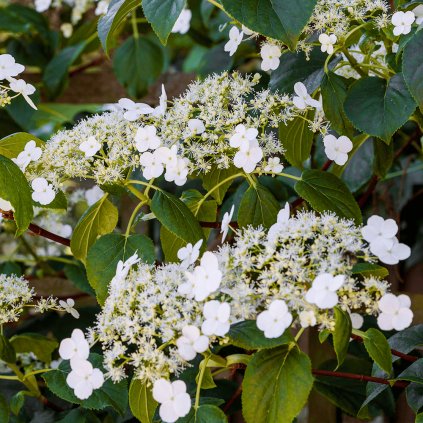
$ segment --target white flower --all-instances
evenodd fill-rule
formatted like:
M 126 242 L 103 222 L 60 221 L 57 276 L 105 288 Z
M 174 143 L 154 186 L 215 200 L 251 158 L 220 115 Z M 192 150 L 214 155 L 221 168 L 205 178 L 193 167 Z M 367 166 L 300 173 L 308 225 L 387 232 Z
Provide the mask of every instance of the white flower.
M 315 326 L 317 322 L 315 314 L 312 310 L 308 311 L 304 310 L 299 313 L 300 324 L 303 328 Z
M 16 63 L 14 57 L 9 54 L 0 54 L 0 80 L 7 79 L 14 77 L 23 72 L 25 68 L 23 65 Z
M 400 243 L 396 237 L 389 239 L 382 239 L 380 238 L 374 241 L 370 245 L 370 251 L 379 258 L 379 260 L 386 264 L 391 265 L 397 264 L 400 260 L 404 260 L 410 257 L 411 253 L 411 249 L 407 245 Z
M 185 274 L 188 281 L 180 285 L 178 289 L 179 293 L 185 295 L 190 298 L 194 297 L 196 301 L 202 301 L 219 288 L 222 277 L 222 273 L 219 269 L 216 255 L 210 252 L 205 252 L 201 260 L 200 265 L 195 268 L 193 273 L 187 272 Z
M 240 124 L 235 127 L 235 133 L 231 136 L 230 141 L 230 146 L 237 148 L 244 152 L 248 151 L 250 147 L 250 141 L 256 140 L 259 131 L 255 128 L 246 128 L 244 125 Z
M 173 382 L 170 382 L 164 379 L 160 379 L 155 382 L 153 388 L 153 398 L 160 404 L 159 413 L 161 419 L 166 423 L 174 423 L 180 418 L 186 416 L 189 412 L 191 408 L 191 398 L 186 392 L 186 384 L 182 381 L 178 380 Z
M 73 32 L 73 27 L 71 23 L 64 23 L 60 26 L 60 30 L 61 30 L 64 37 L 65 38 L 69 38 L 72 36 Z
M 231 309 L 229 303 L 225 302 L 222 303 L 216 300 L 206 302 L 204 306 L 203 313 L 205 320 L 202 325 L 202 331 L 204 334 L 209 336 L 214 335 L 219 336 L 223 336 L 229 331 L 230 325 L 229 321 L 230 313 Z
M 411 325 L 413 317 L 413 312 L 410 310 L 411 302 L 410 298 L 406 295 L 402 295 L 396 296 L 390 293 L 386 294 L 379 300 L 378 305 L 381 312 L 378 317 L 377 322 L 380 329 L 388 331 L 394 329 L 398 331 L 403 330 Z
M 118 103 L 122 109 L 126 110 L 124 114 L 124 118 L 129 121 L 134 121 L 138 119 L 142 115 L 150 114 L 154 112 L 154 108 L 144 103 L 137 103 L 127 98 L 121 98 Z
M 181 267 L 185 268 L 185 269 L 189 267 L 191 264 L 195 263 L 199 256 L 201 247 L 204 239 L 200 239 L 194 246 L 190 243 L 189 243 L 184 247 L 180 248 L 178 251 L 177 256 L 181 261 Z
M 174 25 L 171 32 L 173 33 L 177 33 L 184 34 L 188 32 L 190 28 L 190 24 L 192 16 L 192 12 L 188 9 L 184 9 L 179 16 Z
M 286 226 L 290 218 L 290 207 L 288 202 L 287 201 L 284 207 L 284 208 L 279 211 L 277 217 L 277 222 L 270 227 L 268 233 L 268 239 L 270 242 L 274 242 L 276 240 L 278 232 Z
M 49 9 L 49 8 L 51 4 L 52 0 L 35 0 L 34 4 L 35 6 L 36 11 L 40 13 L 44 12 Z
M 416 24 L 419 25 L 422 23 L 423 23 L 423 4 L 420 4 L 412 10 L 416 18 Z
M 104 376 L 102 372 L 97 368 L 93 368 L 92 364 L 88 361 L 81 361 L 74 367 L 72 367 L 72 370 L 68 375 L 66 379 L 67 384 L 71 387 L 74 391 L 75 396 L 82 400 L 84 400 L 90 397 L 95 389 L 99 389 L 103 385 L 104 381 Z
M 256 34 L 256 33 L 248 28 L 244 25 L 242 25 L 242 30 L 245 35 L 249 36 L 251 35 Z
M 234 211 L 234 206 L 233 204 L 229 213 L 227 211 L 224 215 L 221 224 L 221 228 L 220 233 L 222 233 L 222 244 L 226 238 Z
M 87 359 L 89 355 L 89 345 L 85 337 L 83 332 L 79 329 L 74 329 L 72 333 L 70 338 L 63 339 L 60 344 L 59 350 L 59 354 L 61 358 L 67 360 L 71 360 L 71 366 L 75 365 L 77 368 L 77 363 L 78 363 Z
M 188 361 L 192 360 L 196 357 L 197 353 L 201 353 L 207 350 L 209 345 L 209 340 L 207 336 L 201 335 L 200 330 L 196 327 L 191 325 L 187 325 L 182 330 L 182 336 L 177 339 L 176 344 L 178 348 L 178 353 L 183 359 Z
M 280 62 L 281 50 L 279 46 L 270 44 L 264 44 L 261 48 L 260 52 L 262 59 L 261 68 L 263 71 L 276 70 L 279 66 Z
M 229 52 L 230 56 L 231 56 L 235 53 L 243 38 L 243 32 L 238 30 L 237 26 L 233 26 L 229 32 L 229 41 L 225 44 L 224 49 L 224 51 Z
M 334 135 L 326 135 L 323 140 L 325 149 L 325 153 L 329 160 L 333 160 L 336 164 L 341 166 L 345 164 L 349 158 L 347 153 L 351 151 L 353 147 L 351 140 L 345 136 L 341 136 L 337 139 Z
M 37 178 L 32 181 L 31 185 L 34 192 L 32 194 L 32 199 L 37 202 L 43 205 L 47 205 L 51 203 L 54 199 L 56 194 L 51 184 L 44 178 Z
M 265 172 L 274 173 L 281 173 L 284 167 L 283 166 L 280 162 L 280 158 L 278 157 L 272 157 L 274 158 L 269 158 L 266 166 L 264 169 Z
M 160 137 L 156 133 L 157 131 L 155 126 L 151 125 L 146 125 L 148 126 L 138 128 L 137 132 L 135 136 L 135 143 L 136 147 L 139 152 L 144 152 L 148 150 L 155 150 L 161 145 L 161 141 Z
M 100 150 L 101 146 L 101 145 L 96 139 L 94 136 L 90 136 L 86 141 L 82 142 L 79 146 L 80 151 L 81 151 L 85 153 L 85 157 L 88 158 L 92 157 Z
M 143 175 L 145 179 L 149 180 L 158 177 L 163 174 L 164 168 L 162 160 L 160 156 L 160 149 L 158 149 L 152 153 L 148 152 L 143 153 L 140 158 L 140 163 L 143 167 Z
M 326 52 L 329 54 L 333 54 L 334 50 L 334 44 L 336 44 L 337 38 L 335 34 L 332 34 L 328 35 L 324 33 L 319 35 L 319 41 L 321 44 L 321 50 L 322 52 Z
M 310 107 L 318 108 L 321 106 L 320 102 L 312 98 L 307 91 L 307 89 L 303 83 L 301 82 L 297 82 L 294 86 L 294 90 L 297 95 L 293 97 L 293 102 L 296 107 L 301 110 L 303 110 L 307 108 L 307 106 L 312 106 Z
M 106 14 L 108 10 L 109 4 L 109 2 L 105 0 L 102 0 L 97 3 L 97 6 L 95 10 L 95 15 L 97 16 Z
M 140 262 L 140 258 L 139 258 L 137 253 L 136 253 L 130 257 L 124 262 L 121 260 L 118 262 L 115 275 L 111 281 L 109 286 L 116 286 L 120 284 L 127 276 L 131 267 L 139 262 Z
M 205 126 L 203 121 L 199 119 L 190 119 L 188 122 L 188 127 L 191 135 L 199 135 L 205 132 Z
M 34 140 L 30 140 L 25 146 L 24 150 L 18 155 L 16 159 L 12 159 L 21 169 L 23 172 L 29 164 L 33 161 L 39 160 L 42 154 L 42 149 L 36 146 L 36 142 Z
M 6 212 L 9 211 L 14 211 L 14 210 L 10 202 L 1 198 L 0 199 L 0 208 L 1 210 Z
M 177 164 L 178 157 L 177 152 L 177 146 L 175 145 L 171 145 L 173 146 L 169 149 L 168 147 L 159 147 L 155 152 L 160 158 L 162 164 L 168 167 L 176 166 Z
M 373 215 L 367 220 L 367 225 L 362 228 L 361 231 L 364 239 L 370 243 L 377 241 L 381 241 L 391 239 L 396 235 L 398 231 L 398 227 L 396 223 L 393 219 L 384 219 L 377 215 Z
M 104 194 L 104 192 L 101 188 L 96 185 L 91 188 L 85 191 L 84 195 L 88 206 L 92 206 L 94 204 L 102 198 Z
M 354 329 L 360 329 L 362 326 L 364 322 L 364 319 L 360 314 L 356 313 L 351 313 L 350 316 L 351 321 L 353 330 Z
M 325 309 L 334 307 L 338 302 L 338 296 L 336 292 L 344 283 L 345 279 L 344 275 L 340 275 L 334 276 L 328 273 L 322 273 L 315 278 L 313 282 L 312 286 L 307 292 L 305 298 L 309 303 L 317 305 L 321 309 Z
M 189 170 L 189 163 L 190 163 L 188 159 L 183 157 L 178 157 L 176 163 L 173 165 L 167 166 L 165 176 L 166 181 L 171 182 L 173 181 L 177 186 L 182 186 L 186 183 Z
M 416 18 L 414 13 L 411 11 L 404 12 L 400 11 L 393 14 L 392 19 L 392 23 L 394 26 L 393 32 L 396 37 L 402 34 L 407 35 L 411 30 L 411 26 L 414 22 Z
M 263 157 L 263 151 L 260 147 L 257 140 L 249 140 L 249 146 L 248 150 L 244 151 L 241 150 L 236 153 L 234 157 L 234 164 L 237 168 L 241 168 L 247 173 L 252 173 L 255 169 L 257 165 Z
M 70 298 L 65 301 L 61 300 L 59 301 L 59 305 L 68 313 L 72 315 L 74 318 L 78 319 L 80 316 L 78 311 L 74 308 L 75 302 L 72 298 Z
M 286 303 L 282 300 L 274 300 L 269 306 L 268 310 L 261 312 L 257 317 L 256 323 L 258 328 L 263 331 L 266 338 L 277 338 L 282 335 L 292 322 L 292 316 L 289 312 Z
M 35 87 L 31 84 L 27 83 L 23 80 L 11 80 L 10 85 L 10 89 L 15 92 L 22 94 L 22 95 L 26 101 L 33 109 L 37 110 L 37 108 L 33 102 L 28 95 L 32 95 L 35 91 Z

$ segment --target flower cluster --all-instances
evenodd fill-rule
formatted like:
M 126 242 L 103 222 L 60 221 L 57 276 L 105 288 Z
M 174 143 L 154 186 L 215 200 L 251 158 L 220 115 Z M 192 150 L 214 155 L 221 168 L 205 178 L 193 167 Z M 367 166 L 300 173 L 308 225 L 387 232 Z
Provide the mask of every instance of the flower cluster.
M 172 106 L 168 108 L 166 94 L 163 88 L 159 106 L 155 107 L 125 99 L 119 101 L 120 110 L 91 117 L 81 122 L 72 129 L 59 132 L 47 142 L 40 159 L 30 163 L 26 170 L 28 180 L 43 177 L 56 188 L 65 180 L 72 178 L 91 178 L 99 185 L 121 181 L 134 169 L 141 169 L 146 180 L 164 175 L 165 179 L 179 185 L 184 185 L 189 175 L 209 172 L 213 168 L 226 169 L 233 165 L 249 173 L 258 170 L 272 173 L 274 167 L 279 168 L 279 156 L 284 152 L 275 132 L 281 121 L 285 123 L 312 107 L 319 107 L 320 103 L 312 99 L 303 85 L 300 97 L 291 98 L 264 90 L 256 92 L 254 88 L 260 80 L 258 75 L 252 77 L 223 73 L 192 83 L 181 97 L 174 99 Z M 314 130 L 321 130 L 321 123 L 316 123 Z
M 22 73 L 25 69 L 25 67 L 15 61 L 14 57 L 9 54 L 0 54 L 0 107 L 3 107 L 11 103 L 12 99 L 22 95 L 27 103 L 36 110 L 37 108 L 29 96 L 35 92 L 35 87 L 21 79 L 16 79 L 15 77 Z
M 105 366 L 114 381 L 125 377 L 124 364 L 134 366 L 136 377 L 151 382 L 177 374 L 199 353 L 204 353 L 215 340 L 225 344 L 231 323 L 254 319 L 266 337 L 278 337 L 292 324 L 303 327 L 316 326 L 320 329 L 334 330 L 334 307 L 338 306 L 352 315 L 357 327 L 362 315 L 379 315 L 380 328 L 404 328 L 411 323 L 412 313 L 403 296 L 396 297 L 388 293 L 389 283 L 376 277 L 361 275 L 354 270 L 358 262 L 375 263 L 376 259 L 372 254 L 358 227 L 352 221 L 341 219 L 330 213 L 325 213 L 319 216 L 312 212 L 302 212 L 293 217 L 289 217 L 289 206 L 280 211 L 277 222 L 267 231 L 262 228 L 246 228 L 238 234 L 233 245 L 224 244 L 217 253 L 205 252 L 196 266 L 195 260 L 198 256 L 197 248 L 190 246 L 181 250 L 182 264 L 173 263 L 157 267 L 139 263 L 136 256 L 118 266 L 118 271 L 109 288 L 109 295 L 91 333 L 92 339 L 100 341 L 104 348 Z M 396 309 L 388 307 L 395 301 Z M 192 253 L 193 260 L 188 260 Z

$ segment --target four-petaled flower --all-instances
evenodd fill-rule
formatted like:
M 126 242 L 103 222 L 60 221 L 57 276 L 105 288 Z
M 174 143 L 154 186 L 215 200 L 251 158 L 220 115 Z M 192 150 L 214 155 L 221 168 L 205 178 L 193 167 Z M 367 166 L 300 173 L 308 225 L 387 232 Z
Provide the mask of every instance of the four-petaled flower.
M 153 113 L 154 108 L 144 103 L 137 103 L 127 98 L 121 98 L 118 103 L 121 108 L 125 111 L 123 115 L 125 119 L 129 121 L 133 121 L 137 120 L 140 116 Z
M 221 228 L 220 233 L 222 233 L 222 244 L 226 238 L 234 211 L 234 206 L 233 204 L 229 212 L 225 212 L 221 224 Z
M 340 275 L 334 276 L 328 273 L 322 273 L 315 278 L 313 282 L 312 286 L 307 292 L 305 298 L 309 303 L 317 305 L 321 309 L 326 309 L 334 307 L 338 302 L 338 296 L 336 291 L 344 284 L 345 280 L 344 275 Z
M 74 308 L 75 302 L 72 298 L 70 298 L 65 301 L 60 299 L 59 304 L 64 310 L 65 311 L 70 314 L 75 318 L 78 319 L 80 316 L 78 311 Z
M 10 85 L 10 89 L 15 92 L 22 94 L 25 100 L 33 109 L 37 110 L 37 108 L 29 96 L 33 94 L 35 91 L 35 87 L 32 85 L 22 80 L 11 79 Z
M 242 124 L 238 124 L 235 129 L 235 133 L 231 136 L 230 141 L 230 145 L 235 148 L 239 148 L 241 151 L 245 152 L 249 150 L 250 146 L 250 141 L 256 140 L 259 131 L 255 128 L 247 128 Z
M 304 310 L 299 313 L 299 315 L 300 323 L 301 327 L 305 328 L 315 326 L 317 322 L 315 314 L 313 310 Z
M 220 336 L 224 336 L 229 331 L 230 325 L 229 321 L 231 309 L 229 303 L 225 302 L 222 303 L 216 300 L 212 300 L 205 303 L 203 313 L 205 320 L 202 325 L 201 329 L 204 334 L 209 336 L 213 335 Z
M 280 158 L 278 157 L 272 157 L 274 158 L 269 158 L 267 164 L 264 169 L 265 172 L 274 173 L 281 173 L 284 167 L 280 162 Z
M 292 321 L 292 316 L 289 312 L 288 308 L 286 304 L 283 300 L 274 300 L 270 305 L 268 309 L 260 313 L 257 317 L 256 323 L 258 328 L 263 331 L 266 338 L 277 338 L 283 334 L 287 328 L 291 325 Z
M 207 350 L 209 345 L 209 339 L 207 336 L 201 335 L 200 330 L 196 327 L 191 325 L 187 325 L 182 330 L 182 336 L 177 339 L 176 344 L 178 348 L 178 353 L 183 359 L 188 361 L 192 360 L 196 357 L 197 353 L 201 353 Z
M 406 295 L 403 294 L 396 297 L 393 293 L 386 294 L 379 300 L 378 305 L 381 312 L 377 318 L 377 322 L 380 329 L 388 331 L 394 329 L 398 331 L 403 330 L 411 325 L 413 317 L 413 313 L 410 309 L 411 303 L 410 298 Z
M 396 36 L 403 34 L 405 35 L 411 32 L 411 26 L 414 22 L 416 18 L 414 13 L 411 11 L 402 12 L 404 11 L 399 11 L 394 13 L 392 17 L 392 24 L 394 25 L 393 34 Z
M 370 243 L 377 241 L 386 240 L 394 238 L 398 231 L 398 227 L 396 223 L 393 219 L 384 219 L 380 216 L 374 215 L 367 220 L 367 224 L 361 230 L 364 239 Z
M 82 142 L 79 146 L 80 151 L 84 153 L 86 158 L 88 158 L 92 157 L 100 150 L 101 146 L 101 145 L 94 136 L 90 136 L 86 141 Z
M 335 34 L 331 34 L 329 35 L 324 33 L 319 35 L 319 41 L 321 44 L 321 50 L 322 52 L 326 52 L 329 54 L 333 54 L 334 50 L 334 45 L 336 44 L 337 38 Z
M 32 181 L 31 185 L 34 192 L 32 194 L 32 199 L 42 205 L 47 205 L 51 203 L 55 198 L 56 194 L 51 184 L 44 178 L 37 178 Z
M 14 57 L 9 54 L 0 54 L 0 80 L 8 79 L 14 77 L 18 75 L 24 71 L 25 67 L 15 61 Z
M 271 44 L 264 44 L 261 48 L 260 52 L 262 59 L 261 68 L 263 71 L 276 70 L 279 66 L 280 62 L 281 50 L 279 46 Z
M 159 413 L 161 419 L 166 423 L 174 423 L 180 418 L 186 416 L 189 412 L 191 408 L 191 399 L 186 390 L 186 384 L 182 381 L 178 380 L 173 382 L 170 382 L 164 379 L 160 379 L 155 382 L 153 388 L 153 398 L 160 404 Z
M 332 160 L 338 165 L 342 166 L 347 162 L 348 158 L 348 153 L 352 150 L 353 146 L 352 142 L 349 138 L 345 136 L 341 136 L 337 139 L 334 135 L 326 135 L 323 141 L 324 143 L 325 153 L 328 159 Z
M 160 156 L 160 148 L 152 153 L 150 152 L 144 152 L 140 157 L 140 163 L 143 167 L 143 174 L 144 178 L 148 180 L 161 176 L 164 170 L 164 166 L 162 160 Z
M 41 157 L 42 153 L 42 149 L 35 144 L 37 143 L 33 140 L 30 140 L 25 146 L 23 151 L 14 159 L 12 159 L 20 168 L 23 172 L 29 164 L 33 161 L 37 161 Z
M 398 261 L 404 260 L 410 257 L 411 251 L 410 247 L 405 244 L 399 243 L 398 238 L 394 237 L 390 239 L 379 239 L 375 241 L 370 244 L 370 251 L 379 258 L 379 260 L 386 264 L 394 265 L 400 262 Z
M 89 398 L 92 394 L 95 389 L 99 389 L 104 383 L 104 376 L 100 369 L 94 368 L 90 362 L 86 360 L 77 363 L 77 365 L 72 367 L 72 371 L 67 375 L 66 382 L 74 391 L 75 396 L 82 400 Z
M 202 243 L 203 243 L 203 239 L 200 239 L 194 246 L 190 243 L 189 243 L 184 247 L 180 248 L 178 251 L 177 256 L 181 261 L 181 266 L 184 268 L 188 268 L 191 264 L 195 263 L 199 256 Z
M 173 165 L 169 165 L 166 167 L 165 180 L 169 182 L 174 182 L 178 186 L 182 186 L 186 183 L 189 170 L 189 163 L 190 163 L 188 159 L 184 157 L 178 157 L 176 161 Z
M 161 140 L 159 136 L 157 136 L 157 131 L 155 126 L 151 125 L 146 125 L 148 126 L 138 128 L 137 132 L 135 136 L 135 146 L 139 152 L 144 152 L 148 150 L 156 150 L 161 144 Z
M 72 333 L 70 338 L 63 339 L 60 344 L 59 350 L 59 354 L 62 359 L 69 360 L 71 361 L 71 365 L 77 367 L 78 363 L 81 361 L 87 360 L 89 355 L 89 345 L 85 337 L 83 332 L 79 329 L 74 329 Z
M 233 26 L 229 32 L 229 40 L 225 45 L 224 47 L 224 51 L 229 52 L 230 57 L 231 56 L 235 53 L 243 38 L 243 32 L 238 30 L 237 26 Z
M 312 98 L 308 92 L 306 86 L 301 82 L 297 82 L 294 86 L 294 90 L 297 95 L 293 97 L 293 103 L 298 109 L 303 110 L 308 106 L 316 108 L 320 108 L 321 105 L 320 102 Z
M 249 141 L 248 150 L 240 150 L 235 154 L 234 159 L 234 164 L 237 168 L 241 168 L 247 173 L 252 173 L 255 169 L 257 165 L 263 157 L 263 151 L 260 147 L 258 141 L 255 139 Z

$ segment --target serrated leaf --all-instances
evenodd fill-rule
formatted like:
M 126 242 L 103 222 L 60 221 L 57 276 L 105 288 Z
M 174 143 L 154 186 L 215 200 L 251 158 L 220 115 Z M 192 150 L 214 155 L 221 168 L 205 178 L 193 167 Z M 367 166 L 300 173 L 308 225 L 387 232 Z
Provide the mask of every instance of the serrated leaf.
M 116 208 L 108 199 L 108 195 L 107 194 L 90 207 L 82 216 L 75 228 L 71 240 L 71 249 L 75 257 L 83 262 L 85 262 L 89 248 L 94 244 L 98 236 L 112 232 L 117 225 L 118 217 L 118 212 Z
M 420 358 L 409 366 L 402 372 L 400 374 L 396 379 L 399 380 L 404 380 L 420 384 L 423 384 L 423 358 Z
M 155 261 L 155 254 L 154 245 L 151 239 L 144 235 L 139 234 L 127 236 L 113 233 L 100 237 L 89 249 L 86 262 L 87 276 L 90 283 L 96 293 L 97 298 L 100 304 L 103 304 L 108 294 L 108 289 L 109 283 L 115 275 L 118 262 L 127 260 L 128 258 L 137 253 L 143 263 L 153 264 Z
M 108 55 L 113 40 L 122 24 L 127 20 L 128 16 L 135 8 L 141 4 L 141 0 L 112 0 L 108 7 L 107 13 L 100 18 L 98 22 L 98 35 L 104 50 Z
M 365 336 L 363 336 L 363 342 L 366 349 L 369 355 L 386 373 L 390 374 L 392 367 L 392 359 L 390 347 L 387 340 L 383 334 L 379 330 L 371 328 L 365 332 Z
M 301 180 L 296 183 L 294 187 L 297 193 L 304 199 L 318 212 L 331 211 L 335 212 L 338 216 L 354 220 L 356 224 L 360 224 L 362 220 L 360 209 L 352 194 L 341 180 L 334 175 L 320 170 L 305 170 L 302 174 Z
M 10 202 L 14 210 L 14 218 L 17 226 L 16 237 L 26 231 L 33 217 L 32 197 L 28 182 L 24 175 L 16 164 L 12 161 L 4 156 L 0 155 L 0 198 Z
M 266 338 L 261 330 L 257 326 L 256 321 L 250 320 L 239 322 L 232 325 L 228 334 L 231 344 L 244 349 L 248 350 L 265 349 L 274 348 L 282 345 L 292 343 L 294 339 L 289 330 L 277 338 Z
M 166 45 L 168 37 L 182 11 L 186 5 L 187 0 L 142 0 L 142 7 L 146 18 L 151 24 L 154 31 L 157 35 L 162 43 Z
M 158 404 L 153 398 L 151 389 L 147 385 L 147 384 L 139 379 L 133 378 L 130 385 L 129 392 L 129 404 L 132 414 L 142 423 L 152 423 L 153 421 L 154 414 Z
M 306 25 L 312 13 L 317 2 L 316 0 L 280 0 L 276 1 L 268 0 L 220 0 L 225 10 L 233 17 L 252 30 L 268 37 L 279 40 L 286 44 L 291 50 L 295 49 L 299 36 Z
M 267 188 L 257 182 L 255 185 L 250 186 L 244 194 L 241 201 L 238 212 L 238 223 L 240 227 L 244 227 L 250 225 L 257 227 L 261 225 L 268 228 L 276 222 L 278 213 L 280 209 L 279 204 L 271 192 Z
M 306 403 L 313 384 L 313 377 L 311 371 L 311 362 L 307 355 L 301 352 L 295 347 L 291 349 L 285 346 L 278 348 L 257 352 L 247 366 L 243 383 L 242 401 L 243 409 L 243 415 L 247 423 L 291 423 L 300 412 Z
M 348 314 L 339 307 L 334 307 L 335 322 L 335 326 L 334 330 L 332 334 L 333 338 L 334 349 L 337 357 L 338 367 L 343 363 L 346 357 L 348 351 L 350 339 L 352 331 L 352 327 L 351 320 Z
M 416 108 L 416 104 L 405 84 L 402 74 L 396 74 L 388 81 L 375 77 L 368 77 L 359 80 L 352 85 L 348 93 L 344 106 L 345 112 L 348 118 L 357 129 L 366 133 L 380 138 L 389 143 L 393 134 L 407 121 Z

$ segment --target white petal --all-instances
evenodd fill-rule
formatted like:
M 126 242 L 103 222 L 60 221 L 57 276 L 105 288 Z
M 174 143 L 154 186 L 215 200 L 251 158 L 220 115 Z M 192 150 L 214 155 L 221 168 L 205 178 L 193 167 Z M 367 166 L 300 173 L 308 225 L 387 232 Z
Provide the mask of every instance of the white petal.
M 178 417 L 182 417 L 186 416 L 189 412 L 191 408 L 191 400 L 190 396 L 186 393 L 182 393 L 178 395 L 177 396 L 174 401 L 173 404 L 174 409 L 178 416 Z
M 381 313 L 378 317 L 377 319 L 377 323 L 380 329 L 386 331 L 392 330 L 393 329 L 392 320 L 392 315 L 389 315 L 385 313 Z
M 411 325 L 413 318 L 413 312 L 408 308 L 403 308 L 399 311 L 398 315 L 393 316 L 392 319 L 392 324 L 394 329 L 398 331 L 404 330 L 405 329 Z
M 91 395 L 93 391 L 93 388 L 90 383 L 89 383 L 85 381 L 80 381 L 80 383 L 79 383 L 75 386 L 74 391 L 75 396 L 82 400 L 88 399 Z
M 410 308 L 411 306 L 411 300 L 409 296 L 404 294 L 402 294 L 397 297 L 399 303 L 402 308 Z
M 386 294 L 378 301 L 378 305 L 380 309 L 383 313 L 392 314 L 399 309 L 400 305 L 398 298 L 393 294 L 389 293 L 387 294 Z
M 160 379 L 156 381 L 155 382 L 153 388 L 153 397 L 156 401 L 160 403 L 164 403 L 167 401 L 169 401 L 173 394 L 173 391 L 172 386 L 170 382 L 164 379 Z
M 61 358 L 67 360 L 74 356 L 75 354 L 75 348 L 76 348 L 75 344 L 73 340 L 69 338 L 66 338 L 61 341 L 59 349 L 59 354 Z
M 207 336 L 201 335 L 194 343 L 194 349 L 199 353 L 201 353 L 207 350 L 209 345 L 209 340 Z
M 173 402 L 171 401 L 167 401 L 160 406 L 159 411 L 160 418 L 166 423 L 174 423 L 179 417 L 175 411 L 173 406 Z
M 103 374 L 99 369 L 95 368 L 90 378 L 91 386 L 92 384 L 93 389 L 100 389 L 104 382 L 104 376 Z

